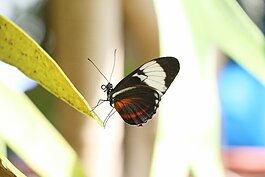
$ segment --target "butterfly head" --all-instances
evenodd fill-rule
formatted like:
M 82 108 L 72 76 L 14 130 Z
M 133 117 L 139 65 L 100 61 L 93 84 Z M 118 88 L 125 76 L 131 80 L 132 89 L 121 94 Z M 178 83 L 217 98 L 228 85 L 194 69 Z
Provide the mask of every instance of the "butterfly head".
M 111 91 L 112 89 L 113 91 L 113 86 L 109 81 L 107 85 L 101 85 L 101 88 L 105 93 L 106 91 L 108 95 Z

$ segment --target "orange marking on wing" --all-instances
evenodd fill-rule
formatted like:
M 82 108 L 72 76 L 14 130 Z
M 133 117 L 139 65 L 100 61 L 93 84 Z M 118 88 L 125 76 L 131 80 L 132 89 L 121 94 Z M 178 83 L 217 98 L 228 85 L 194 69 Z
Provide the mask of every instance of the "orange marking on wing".
M 115 103 L 114 107 L 118 110 L 127 105 L 132 103 L 133 102 L 132 99 L 122 99 L 122 100 L 115 102 Z
M 143 114 L 144 112 L 144 110 L 142 110 L 135 113 L 131 114 L 122 114 L 122 117 L 126 119 L 135 118 Z
M 134 101 L 131 99 L 122 99 L 122 100 L 115 102 L 114 106 L 117 111 L 121 110 L 122 108 L 132 103 Z M 143 114 L 145 111 L 144 109 L 143 109 L 139 111 L 131 114 L 122 114 L 122 117 L 125 118 L 134 118 L 139 116 Z

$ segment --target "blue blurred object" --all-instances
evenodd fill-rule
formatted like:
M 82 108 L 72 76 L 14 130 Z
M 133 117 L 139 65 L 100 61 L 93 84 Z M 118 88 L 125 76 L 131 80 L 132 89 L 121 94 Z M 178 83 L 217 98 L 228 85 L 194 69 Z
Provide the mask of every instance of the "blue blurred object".
M 219 90 L 221 105 L 222 112 L 223 130 L 223 145 L 228 146 L 265 146 L 265 86 L 261 84 L 261 83 L 245 70 L 236 63 L 230 60 L 225 68 L 221 71 L 219 81 Z

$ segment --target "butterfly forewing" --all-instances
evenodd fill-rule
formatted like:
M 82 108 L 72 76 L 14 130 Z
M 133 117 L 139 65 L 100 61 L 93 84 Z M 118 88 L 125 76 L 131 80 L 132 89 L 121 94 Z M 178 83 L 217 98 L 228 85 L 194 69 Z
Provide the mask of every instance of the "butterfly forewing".
M 130 86 L 134 86 L 139 84 L 141 85 L 143 84 L 152 87 L 163 94 L 164 94 L 178 73 L 179 71 L 179 63 L 177 59 L 173 57 L 162 57 L 160 58 L 154 59 L 144 64 L 128 75 L 121 81 L 120 81 L 114 89 L 114 93 L 120 90 Z
M 179 63 L 177 59 L 173 57 L 164 57 L 160 58 L 154 59 L 142 65 L 130 74 L 120 81 L 114 89 L 110 91 L 109 96 L 109 100 L 112 106 L 114 106 L 126 123 L 133 125 L 140 125 L 147 122 L 147 120 L 152 118 L 153 114 L 155 114 L 159 104 L 161 98 L 171 84 L 174 79 L 179 71 Z

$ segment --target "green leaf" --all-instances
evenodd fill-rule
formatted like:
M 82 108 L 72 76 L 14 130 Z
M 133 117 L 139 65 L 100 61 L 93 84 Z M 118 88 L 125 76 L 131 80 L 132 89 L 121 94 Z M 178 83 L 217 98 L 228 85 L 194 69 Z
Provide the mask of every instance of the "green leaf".
M 265 84 L 265 39 L 263 34 L 245 13 L 236 1 L 226 0 L 200 0 L 196 1 L 190 0 L 185 0 L 183 2 L 187 16 L 192 28 L 197 48 L 200 54 L 204 55 L 207 47 L 211 44 L 215 44 L 223 52 L 245 68 L 257 78 Z
M 80 177 L 85 176 L 84 171 L 81 166 L 76 153 L 69 145 L 59 133 L 41 113 L 28 98 L 25 94 L 19 93 L 9 89 L 0 83 L 0 114 L 1 112 L 0 121 L 0 138 L 20 157 L 36 172 L 41 176 L 58 177 L 58 176 L 67 177 L 77 176 Z
M 0 153 L 0 176 L 3 177 L 27 177 L 22 173 L 10 162 L 9 161 L 7 158 Z
M 7 153 L 6 149 L 7 151 L 6 146 L 6 145 L 0 138 L 0 154 L 6 155 Z
M 16 25 L 7 19 L 0 15 L 0 60 L 5 62 L 16 67 L 20 70 L 26 75 L 30 78 L 38 82 L 42 86 L 50 92 L 67 103 L 74 108 L 84 114 L 93 118 L 102 126 L 103 126 L 102 120 L 93 112 L 82 95 L 78 91 L 70 81 L 61 69 L 51 57 L 30 37 L 21 29 Z

